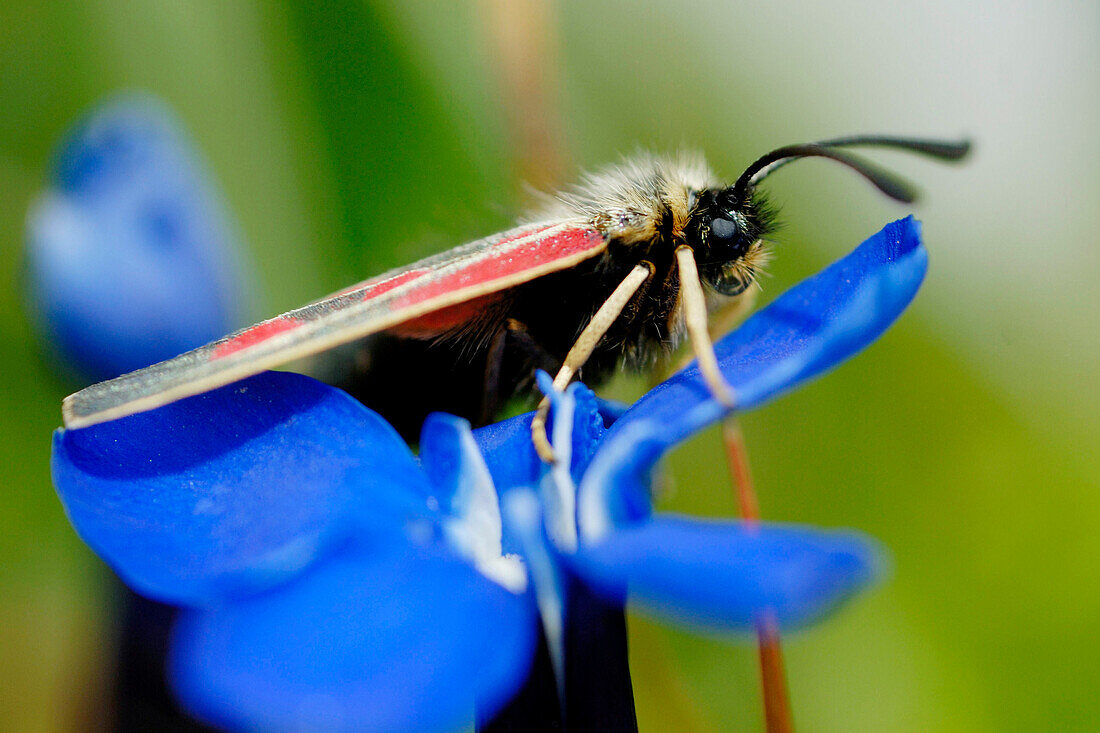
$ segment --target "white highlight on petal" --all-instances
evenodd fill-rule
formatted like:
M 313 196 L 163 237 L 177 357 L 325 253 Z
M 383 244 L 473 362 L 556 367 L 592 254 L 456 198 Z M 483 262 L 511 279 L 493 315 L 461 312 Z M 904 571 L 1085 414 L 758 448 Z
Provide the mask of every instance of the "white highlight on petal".
M 457 487 L 451 501 L 450 516 L 444 523 L 444 533 L 449 545 L 461 556 L 470 561 L 479 572 L 492 581 L 517 594 L 525 592 L 527 584 L 527 573 L 522 559 L 514 555 L 504 555 L 502 549 L 502 521 L 498 497 L 488 468 L 467 423 L 463 422 L 460 426 L 452 422 L 458 434 L 459 444 Z
M 523 560 L 519 555 L 509 554 L 491 558 L 481 558 L 475 559 L 475 568 L 485 577 L 517 595 L 524 593 L 527 587 L 528 579 L 528 572 Z
M 577 385 L 572 385 L 564 393 L 552 391 L 548 393 L 554 408 L 551 443 L 556 459 L 542 479 L 540 488 L 548 534 L 560 550 L 573 553 L 577 548 L 576 503 L 577 491 L 570 472 L 572 460 L 572 436 L 576 403 L 575 392 Z

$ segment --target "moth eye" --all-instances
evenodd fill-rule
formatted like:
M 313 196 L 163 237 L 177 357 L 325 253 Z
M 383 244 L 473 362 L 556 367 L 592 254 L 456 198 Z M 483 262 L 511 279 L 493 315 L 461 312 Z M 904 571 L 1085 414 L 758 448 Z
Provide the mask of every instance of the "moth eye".
M 710 228 L 710 232 L 712 236 L 721 239 L 730 239 L 736 234 L 737 230 L 736 224 L 730 220 L 722 218 L 716 218 L 711 221 Z

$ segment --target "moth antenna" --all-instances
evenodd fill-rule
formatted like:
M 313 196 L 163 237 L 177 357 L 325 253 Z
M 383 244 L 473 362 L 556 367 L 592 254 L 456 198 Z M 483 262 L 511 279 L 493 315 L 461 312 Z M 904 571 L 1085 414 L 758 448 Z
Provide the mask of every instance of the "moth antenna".
M 749 187 L 754 186 L 775 170 L 780 162 L 809 157 L 821 157 L 833 160 L 843 164 L 860 174 L 886 195 L 903 203 L 912 203 L 916 197 L 916 192 L 909 184 L 900 178 L 858 157 L 815 143 L 809 143 L 782 147 L 763 156 L 748 167 L 733 186 L 733 192 L 738 199 L 745 198 Z
M 952 141 L 948 140 L 924 139 L 874 135 L 857 135 L 819 141 L 815 144 L 827 147 L 870 146 L 892 148 L 920 154 L 946 161 L 957 161 L 967 156 L 973 146 L 969 140 Z
M 944 161 L 960 160 L 968 154 L 971 146 L 969 141 L 950 141 L 866 135 L 830 139 L 813 143 L 785 146 L 764 155 L 747 168 L 732 188 L 739 197 L 744 197 L 749 187 L 754 186 L 783 166 L 805 157 L 822 157 L 834 160 L 852 168 L 888 196 L 904 203 L 910 203 L 916 199 L 916 190 L 901 178 L 848 153 L 834 150 L 839 147 L 860 146 L 873 146 L 897 149 L 929 156 Z

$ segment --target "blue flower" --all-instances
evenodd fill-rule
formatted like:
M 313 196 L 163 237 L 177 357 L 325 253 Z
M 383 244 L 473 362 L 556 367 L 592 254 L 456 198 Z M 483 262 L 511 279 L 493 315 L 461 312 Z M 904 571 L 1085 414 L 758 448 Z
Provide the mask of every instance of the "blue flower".
M 417 459 L 386 422 L 339 391 L 298 375 L 272 372 L 156 410 L 89 428 L 55 433 L 53 459 L 54 483 L 77 531 L 133 588 L 154 598 L 187 608 L 174 637 L 173 681 L 181 698 L 199 717 L 232 729 L 448 730 L 467 722 L 475 701 L 484 715 L 502 707 L 524 681 L 534 653 L 539 618 L 560 665 L 564 577 L 572 575 L 612 602 L 630 601 L 697 628 L 748 631 L 765 612 L 788 627 L 811 623 L 874 579 L 876 546 L 858 534 L 789 526 L 692 519 L 653 513 L 649 474 L 662 453 L 725 413 L 690 366 L 643 397 L 609 425 L 592 394 L 578 384 L 553 399 L 551 434 L 560 462 L 550 469 L 539 461 L 530 443 L 530 414 L 474 431 L 460 419 L 436 414 L 424 426 Z M 789 291 L 717 345 L 721 369 L 738 395 L 738 409 L 752 408 L 841 362 L 882 333 L 914 297 L 927 264 L 916 221 L 892 223 L 839 262 Z
M 239 258 L 239 238 L 199 157 L 170 109 L 151 97 L 129 94 L 106 101 L 77 123 L 56 151 L 47 189 L 30 207 L 27 224 L 27 282 L 30 305 L 37 324 L 56 354 L 58 366 L 83 379 L 103 380 L 170 357 L 217 338 L 241 325 L 251 295 Z

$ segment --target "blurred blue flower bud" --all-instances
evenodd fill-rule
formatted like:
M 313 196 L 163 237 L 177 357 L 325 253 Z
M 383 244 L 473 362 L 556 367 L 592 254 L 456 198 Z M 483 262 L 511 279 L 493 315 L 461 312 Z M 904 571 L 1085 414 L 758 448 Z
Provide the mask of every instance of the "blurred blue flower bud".
M 102 380 L 160 361 L 224 335 L 246 320 L 251 291 L 242 264 L 239 236 L 202 161 L 174 114 L 161 102 L 146 95 L 126 94 L 106 101 L 77 123 L 58 148 L 45 191 L 31 205 L 27 222 L 27 291 L 36 323 L 63 370 L 82 380 Z

